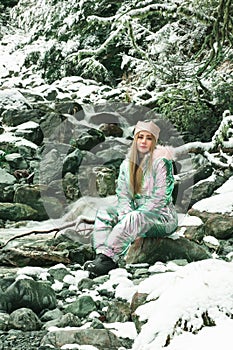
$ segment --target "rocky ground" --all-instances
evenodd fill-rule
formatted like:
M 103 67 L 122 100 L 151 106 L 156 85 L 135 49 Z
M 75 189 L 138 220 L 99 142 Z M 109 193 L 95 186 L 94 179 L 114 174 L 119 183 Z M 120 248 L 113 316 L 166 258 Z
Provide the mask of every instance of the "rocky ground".
M 42 350 L 47 348 L 45 347 L 40 347 L 41 341 L 44 336 L 46 333 L 46 331 L 26 332 L 14 330 L 13 330 L 9 332 L 0 332 L 0 349 L 3 350 L 37 350 L 41 349 Z

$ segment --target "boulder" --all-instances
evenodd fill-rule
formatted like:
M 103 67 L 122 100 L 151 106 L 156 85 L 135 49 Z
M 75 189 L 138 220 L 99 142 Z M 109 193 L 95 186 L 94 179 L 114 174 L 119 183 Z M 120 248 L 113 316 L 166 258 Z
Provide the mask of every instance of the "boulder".
M 52 309 L 56 308 L 57 302 L 55 293 L 48 283 L 39 281 L 35 281 L 31 279 L 18 279 L 8 287 L 5 292 L 1 293 L 0 305 L 0 309 L 7 311 L 9 313 L 21 308 L 28 308 L 38 314 L 44 309 Z
M 35 157 L 38 147 L 37 145 L 32 142 L 22 138 L 23 137 L 18 137 L 9 132 L 6 132 L 0 135 L 0 146 L 1 150 L 6 152 L 9 153 L 18 153 L 24 158 L 31 158 Z
M 11 313 L 8 321 L 8 325 L 9 329 L 14 329 L 23 331 L 27 331 L 40 330 L 42 324 L 38 317 L 31 309 L 27 308 L 21 308 L 16 310 Z
M 97 193 L 100 197 L 105 197 L 109 195 L 114 195 L 115 193 L 115 188 L 116 174 L 115 170 L 110 168 L 104 167 L 96 167 L 92 169 L 95 177 L 95 184 Z
M 216 174 L 212 174 L 211 176 L 203 180 L 201 180 L 194 185 L 190 187 L 184 191 L 184 199 L 190 198 L 189 197 L 191 193 L 191 197 L 189 207 L 190 207 L 200 200 L 211 196 L 216 189 L 222 185 L 225 181 L 225 180 L 224 176 Z
M 43 201 L 41 199 L 41 187 L 37 185 L 29 186 L 31 185 L 24 184 L 26 185 L 21 185 L 16 188 L 14 196 L 14 202 L 24 204 L 31 207 L 35 210 L 37 211 L 37 219 L 40 220 L 46 219 L 49 217 L 48 216 L 43 205 Z
M 0 310 L 0 331 L 6 331 L 8 328 L 9 315 L 4 312 L 1 312 Z
M 9 200 L 10 198 L 12 201 L 14 189 L 14 185 L 16 182 L 16 178 L 12 175 L 8 173 L 5 169 L 0 169 L 0 202 L 5 202 Z
M 83 158 L 83 156 L 80 150 L 79 149 L 75 149 L 74 151 L 68 154 L 65 158 L 63 162 L 63 166 L 62 171 L 63 176 L 67 173 L 69 172 L 73 174 L 75 174 L 79 171 L 78 170 Z
M 43 133 L 41 129 L 39 124 L 32 121 L 31 121 L 29 122 L 28 122 L 18 125 L 15 131 L 15 135 L 21 137 L 34 143 L 37 145 L 41 145 L 41 144 L 43 140 Z
M 29 246 L 29 244 L 23 245 L 21 241 L 18 246 L 20 247 L 8 248 L 0 250 L 0 265 L 16 266 L 20 267 L 25 266 L 50 266 L 58 263 L 62 263 L 66 264 L 70 263 L 70 259 L 67 257 L 68 253 L 67 251 L 58 252 L 46 247 L 46 246 L 43 240 L 43 247 L 39 246 Z
M 83 132 L 76 140 L 75 142 L 77 146 L 80 150 L 85 150 L 89 151 L 93 149 L 96 145 L 104 141 L 105 139 L 105 137 L 102 131 L 92 128 L 88 130 L 86 131 L 88 132 Z
M 37 211 L 31 207 L 25 204 L 17 203 L 10 203 L 6 202 L 8 203 L 0 203 L 0 219 L 4 220 L 4 221 L 8 220 L 13 221 L 32 220 L 37 218 Z
M 21 154 L 17 153 L 10 153 L 5 155 L 5 161 L 9 164 L 11 169 L 13 170 L 20 169 L 24 169 L 28 167 L 26 160 L 23 158 Z
M 29 121 L 39 122 L 40 118 L 42 118 L 42 117 L 44 113 L 41 109 L 8 109 L 3 112 L 3 122 L 8 126 L 13 126 L 13 127 Z
M 63 206 L 55 191 L 52 194 L 48 187 L 44 185 L 33 185 L 33 186 L 25 184 L 18 187 L 16 189 L 14 197 L 14 202 L 24 204 L 33 208 L 36 212 L 35 216 L 37 220 L 42 221 L 40 220 L 45 220 L 49 218 L 56 218 L 60 217 L 63 213 Z
M 130 306 L 129 304 L 122 301 L 116 301 L 116 302 L 109 304 L 106 314 L 106 321 L 110 323 L 119 322 L 125 322 L 130 321 L 131 317 L 131 311 Z
M 104 123 L 100 125 L 99 130 L 101 130 L 104 134 L 106 136 L 122 137 L 123 136 L 123 132 L 122 128 L 120 128 L 117 124 L 109 123 Z
M 47 185 L 52 181 L 63 178 L 62 177 L 62 161 L 61 156 L 58 150 L 54 148 L 50 151 L 44 155 L 40 163 L 40 171 L 39 176 L 41 185 L 42 184 L 47 184 Z
M 23 109 L 22 113 L 25 113 L 25 109 L 29 109 L 31 107 L 28 101 L 18 89 L 14 88 L 11 88 L 7 89 L 7 88 L 0 91 L 0 114 L 2 114 L 3 118 L 3 124 L 7 124 L 5 119 L 4 118 L 5 113 L 10 111 L 13 110 L 13 114 L 15 114 L 18 109 Z
M 228 239 L 233 237 L 233 216 L 229 217 L 230 216 L 220 215 L 216 215 L 212 217 L 211 217 L 206 221 L 205 226 L 205 232 L 207 235 L 211 235 L 219 239 Z
M 147 263 L 153 265 L 156 261 L 166 262 L 170 260 L 179 259 L 185 259 L 189 262 L 201 260 L 210 258 L 210 255 L 207 250 L 198 244 L 183 237 L 176 239 L 168 238 L 147 238 L 140 238 L 136 239 L 134 243 L 130 247 L 126 256 L 126 263 L 130 264 L 141 263 Z
M 89 295 L 85 295 L 77 298 L 76 301 L 75 301 L 71 303 L 65 308 L 65 312 L 68 313 L 72 313 L 72 314 L 81 318 L 85 317 L 91 313 L 92 312 L 96 310 L 96 305 L 93 299 Z
M 72 344 L 87 345 L 95 347 L 98 349 L 106 349 L 117 350 L 124 345 L 124 340 L 120 339 L 112 332 L 106 329 L 96 329 L 91 328 L 87 329 L 59 329 L 51 331 L 45 335 L 40 345 L 48 346 L 49 345 L 53 347 L 60 348 L 67 344 Z
M 205 235 L 211 235 L 219 239 L 227 239 L 233 237 L 233 215 L 232 211 L 233 203 L 232 180 L 233 179 L 229 179 L 222 187 L 218 189 L 216 194 L 208 198 L 203 199 L 195 204 L 189 211 L 189 214 L 197 216 L 203 220 L 204 224 Z M 226 187 L 227 191 L 224 190 Z

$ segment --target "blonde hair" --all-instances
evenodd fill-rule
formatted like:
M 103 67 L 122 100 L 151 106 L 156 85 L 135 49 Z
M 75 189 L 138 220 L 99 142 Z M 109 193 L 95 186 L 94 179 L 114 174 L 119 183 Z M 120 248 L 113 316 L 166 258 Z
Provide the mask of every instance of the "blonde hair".
M 138 150 L 137 149 L 137 141 L 140 131 L 134 136 L 134 139 L 131 147 L 129 156 L 130 160 L 129 170 L 130 178 L 130 185 L 133 195 L 134 195 L 141 192 L 143 180 L 143 174 L 142 167 L 144 163 L 145 159 L 145 157 L 144 157 L 140 159 Z M 149 168 L 151 171 L 152 165 L 152 158 L 153 152 L 156 146 L 157 141 L 155 137 L 151 134 L 152 138 L 152 142 L 150 150 L 149 163 Z

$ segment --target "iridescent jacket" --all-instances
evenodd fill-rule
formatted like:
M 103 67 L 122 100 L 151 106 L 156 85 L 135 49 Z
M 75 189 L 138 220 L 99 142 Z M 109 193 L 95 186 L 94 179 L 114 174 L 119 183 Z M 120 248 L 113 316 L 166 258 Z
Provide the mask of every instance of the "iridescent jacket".
M 146 220 L 153 224 L 151 232 L 145 232 L 138 235 L 146 236 L 151 235 L 157 237 L 167 235 L 175 231 L 177 227 L 177 214 L 172 201 L 172 194 L 174 187 L 173 166 L 172 161 L 174 158 L 174 153 L 172 148 L 170 147 L 157 146 L 153 153 L 152 170 L 149 169 L 149 155 L 146 155 L 147 158 L 144 163 L 143 168 L 143 182 L 141 194 L 136 194 L 134 198 L 130 189 L 129 183 L 129 160 L 127 157 L 121 164 L 116 192 L 118 199 L 118 205 L 117 210 L 119 219 L 128 213 L 134 211 L 142 213 L 146 215 Z

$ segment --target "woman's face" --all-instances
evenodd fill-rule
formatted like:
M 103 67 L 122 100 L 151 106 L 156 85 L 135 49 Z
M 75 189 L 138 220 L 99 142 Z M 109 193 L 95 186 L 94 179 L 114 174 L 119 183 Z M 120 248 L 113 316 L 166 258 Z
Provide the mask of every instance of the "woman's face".
M 140 131 L 137 136 L 136 145 L 137 143 L 137 149 L 139 153 L 144 154 L 148 153 L 150 151 L 152 144 L 152 134 L 146 131 Z

